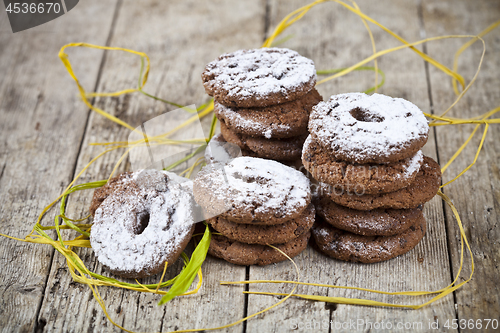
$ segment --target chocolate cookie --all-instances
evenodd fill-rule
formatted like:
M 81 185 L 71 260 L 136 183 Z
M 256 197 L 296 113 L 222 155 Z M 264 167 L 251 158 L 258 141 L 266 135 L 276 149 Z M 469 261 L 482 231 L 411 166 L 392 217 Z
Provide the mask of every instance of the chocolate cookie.
M 425 219 L 422 215 L 414 225 L 410 226 L 407 230 L 400 234 L 389 236 L 366 236 L 358 235 L 338 229 L 318 219 L 312 230 L 313 237 L 317 247 L 320 251 L 333 258 L 346 261 L 366 263 L 375 263 L 391 259 L 408 252 L 418 244 L 425 234 L 426 230 L 426 223 Z
M 209 143 L 205 152 L 205 160 L 207 164 L 209 163 L 220 162 L 224 163 L 234 158 L 242 156 L 253 157 L 259 157 L 258 154 L 250 150 L 242 149 L 238 146 L 234 144 L 227 142 L 224 138 L 221 133 L 220 133 L 213 136 L 213 137 Z M 279 162 L 300 171 L 304 173 L 307 173 L 300 159 L 288 161 L 279 160 Z M 275 158 L 269 158 L 275 160 Z
M 311 203 L 305 210 L 302 215 L 297 218 L 287 221 L 281 224 L 273 225 L 259 225 L 235 223 L 221 217 L 214 217 L 206 221 L 217 231 L 226 237 L 232 240 L 248 244 L 259 244 L 263 245 L 270 244 L 282 244 L 290 241 L 298 237 L 311 229 L 315 219 L 315 211 L 314 207 Z
M 318 190 L 336 203 L 343 206 L 359 210 L 370 210 L 378 208 L 408 209 L 415 208 L 432 199 L 438 191 L 441 181 L 441 173 L 439 165 L 430 157 L 424 156 L 424 160 L 421 168 L 414 181 L 407 187 L 394 192 L 377 194 L 363 194 L 354 187 L 348 187 L 330 186 L 321 182 Z
M 392 192 L 408 186 L 409 184 L 413 182 L 421 166 L 423 159 L 423 155 L 420 150 L 413 156 L 400 161 L 383 164 L 376 164 L 372 163 L 364 164 L 353 164 L 346 162 L 333 159 L 310 135 L 304 143 L 302 155 L 303 164 L 315 179 L 332 186 L 356 186 L 360 189 L 362 189 L 364 194 L 371 194 Z
M 275 139 L 288 138 L 296 136 L 308 134 L 308 125 L 309 115 L 313 106 L 322 101 L 322 96 L 313 88 L 309 93 L 297 100 L 281 104 L 260 108 L 233 108 L 227 107 L 215 101 L 214 104 L 214 111 L 218 119 L 226 125 L 233 132 L 246 135 L 261 137 L 268 139 Z
M 310 182 L 301 172 L 275 161 L 249 157 L 238 157 L 226 164 L 213 163 L 203 167 L 194 180 L 194 196 L 197 203 L 211 216 L 219 215 L 233 222 L 252 223 L 260 223 L 270 225 L 283 223 L 288 220 L 298 218 L 311 202 Z
M 251 151 L 259 157 L 284 161 L 290 161 L 300 159 L 303 144 L 307 136 L 304 135 L 292 138 L 268 140 L 263 137 L 253 137 L 233 132 L 222 122 L 220 124 L 222 134 L 226 141 L 237 145 L 244 151 Z
M 202 75 L 203 84 L 206 92 L 221 104 L 232 107 L 263 107 L 288 102 L 298 99 L 306 94 L 314 88 L 316 81 L 316 72 L 313 61 L 300 55 L 296 52 L 285 48 L 259 48 L 261 49 L 242 50 L 222 55 L 207 65 Z
M 93 196 L 89 210 L 91 215 L 94 216 L 97 209 L 108 196 L 112 193 L 117 190 L 123 189 L 129 186 L 132 176 L 132 172 L 124 172 L 112 178 L 103 186 L 95 190 Z
M 323 196 L 321 197 L 316 197 L 313 201 L 315 205 L 317 214 L 334 227 L 357 234 L 367 236 L 389 236 L 401 233 L 416 223 L 416 221 L 422 217 L 422 206 L 412 209 L 377 209 L 366 211 L 356 210 L 338 205 L 333 202 L 327 197 Z
M 220 133 L 213 136 L 209 142 L 205 151 L 204 156 L 206 164 L 213 163 L 225 163 L 229 161 L 234 158 L 242 156 L 248 156 L 242 154 L 241 148 L 234 144 L 227 142 L 224 138 L 221 133 Z
M 116 274 L 128 278 L 141 278 L 153 275 L 163 270 L 166 262 L 170 264 L 175 262 L 191 238 L 194 228 L 193 206 L 192 195 L 164 172 L 155 170 L 146 170 L 133 173 L 129 175 L 132 180 L 127 188 L 116 190 L 110 194 L 106 198 L 96 210 L 90 236 L 90 242 L 98 261 L 107 267 Z
M 316 142 L 329 152 L 335 159 L 355 163 L 385 163 L 398 161 L 415 155 L 427 141 L 429 128 L 428 123 L 422 111 L 415 105 L 403 99 L 391 97 L 379 94 L 368 95 L 361 93 L 349 93 L 332 96 L 327 102 L 321 102 L 313 108 L 310 117 L 309 130 Z
M 208 253 L 213 256 L 223 259 L 231 263 L 239 265 L 258 265 L 262 266 L 287 260 L 287 258 L 278 251 L 266 245 L 251 244 L 247 244 L 231 240 L 225 236 L 213 234 L 209 248 Z M 308 231 L 297 238 L 284 244 L 277 245 L 275 246 L 285 253 L 291 258 L 296 256 L 302 252 L 307 246 L 311 233 L 312 232 Z

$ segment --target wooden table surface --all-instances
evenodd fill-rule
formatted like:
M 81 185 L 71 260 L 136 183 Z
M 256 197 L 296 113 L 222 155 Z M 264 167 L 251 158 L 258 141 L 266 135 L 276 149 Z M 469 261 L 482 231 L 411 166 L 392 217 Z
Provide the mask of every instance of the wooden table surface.
M 259 46 L 284 16 L 308 1 L 246 1 L 215 0 L 205 2 L 183 1 L 83 0 L 71 12 L 39 28 L 11 34 L 3 14 L 0 21 L 0 224 L 2 233 L 22 238 L 29 233 L 42 209 L 58 196 L 80 170 L 103 149 L 88 144 L 92 142 L 126 140 L 129 131 L 90 111 L 78 97 L 77 89 L 57 57 L 60 46 L 70 42 L 83 42 L 129 48 L 147 53 L 151 57 L 152 69 L 146 91 L 181 104 L 201 104 L 209 100 L 201 84 L 200 74 L 206 63 L 222 53 Z M 419 310 L 328 304 L 292 298 L 273 310 L 227 330 L 231 332 L 353 331 L 352 326 L 335 329 L 335 323 L 390 322 L 398 332 L 397 323 L 409 324 L 418 331 L 429 331 L 429 322 L 439 321 L 438 332 L 458 331 L 444 326 L 446 320 L 500 319 L 500 246 L 500 133 L 497 125 L 492 125 L 476 164 L 464 176 L 444 189 L 458 209 L 472 250 L 476 267 L 472 281 L 457 291 Z M 63 257 L 50 246 L 24 243 L 1 237 L 0 245 L 0 331 L 5 332 L 100 332 L 121 331 L 109 322 L 87 286 L 73 282 Z M 204 285 L 197 295 L 177 298 L 164 306 L 156 306 L 161 296 L 105 287 L 99 289 L 111 317 L 125 328 L 140 332 L 213 327 L 231 323 L 277 302 L 279 297 L 242 294 L 244 286 L 220 286 L 219 280 L 270 279 L 296 280 L 296 273 L 289 261 L 265 267 L 240 267 L 209 257 L 204 264 Z M 429 229 L 421 243 L 411 252 L 387 262 L 369 265 L 348 263 L 333 260 L 309 248 L 296 258 L 302 281 L 364 287 L 389 291 L 418 290 L 437 290 L 451 284 L 460 264 L 460 244 L 459 229 L 451 211 L 438 197 L 424 206 Z M 496 0 L 404 0 L 358 0 L 361 10 L 409 41 L 448 34 L 477 34 L 500 18 L 500 2 Z M 317 7 L 283 35 L 294 35 L 282 45 L 313 59 L 319 70 L 350 66 L 372 54 L 368 35 L 360 19 L 337 4 L 329 3 Z M 450 78 L 408 49 L 381 57 L 378 64 L 387 77 L 381 93 L 410 100 L 425 112 L 442 113 L 455 99 Z M 124 53 L 71 48 L 68 52 L 80 81 L 90 91 L 113 91 L 132 87 L 137 83 L 138 58 Z M 487 48 L 482 69 L 476 83 L 449 115 L 457 117 L 472 117 L 500 106 L 500 32 L 498 28 L 485 37 Z M 94 104 L 135 126 L 174 108 L 137 94 L 111 98 L 97 98 Z M 444 165 L 470 134 L 474 125 L 432 127 L 424 152 Z M 354 290 L 338 290 L 300 285 L 296 293 L 361 298 L 404 304 L 421 304 L 431 298 L 369 294 Z M 317 87 L 324 98 L 339 93 L 365 90 L 373 85 L 373 71 L 359 71 Z M 467 40 L 450 39 L 432 42 L 417 47 L 451 68 L 455 51 Z M 81 182 L 106 179 L 121 153 L 116 151 L 100 159 L 84 174 Z M 476 43 L 460 57 L 458 70 L 469 81 L 474 74 L 482 51 L 480 43 Z M 472 161 L 480 138 L 479 132 L 460 156 L 446 171 L 443 180 L 450 180 Z M 88 191 L 70 197 L 68 216 L 85 216 L 92 193 Z M 401 44 L 379 28 L 373 27 L 378 51 Z M 90 269 L 107 274 L 95 260 L 91 249 L 80 249 L 78 253 Z M 289 292 L 293 286 L 257 284 L 246 288 L 252 291 Z M 470 275 L 470 259 L 466 256 L 459 283 Z M 331 326 L 308 330 L 307 325 L 331 321 Z M 54 209 L 44 223 L 53 223 Z M 356 326 L 355 331 L 371 331 L 365 326 Z M 180 270 L 177 264 L 168 274 L 173 275 Z M 156 283 L 157 275 L 144 282 Z

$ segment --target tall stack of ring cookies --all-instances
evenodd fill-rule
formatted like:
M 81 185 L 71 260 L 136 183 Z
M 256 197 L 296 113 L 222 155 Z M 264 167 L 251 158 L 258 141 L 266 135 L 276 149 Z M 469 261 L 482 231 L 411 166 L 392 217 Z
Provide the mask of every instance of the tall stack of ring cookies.
M 214 98 L 214 112 L 220 122 L 222 136 L 227 142 L 240 146 L 243 155 L 290 162 L 300 161 L 302 146 L 308 134 L 308 120 L 312 107 L 323 99 L 314 87 L 316 82 L 316 72 L 313 61 L 300 55 L 296 52 L 285 48 L 262 48 L 260 49 L 242 50 L 222 55 L 207 65 L 202 75 L 203 84 L 207 93 Z
M 250 157 L 238 157 L 226 163 L 210 163 L 198 173 L 193 183 L 194 198 L 208 216 L 215 216 L 206 220 L 211 226 L 213 233 L 208 253 L 231 263 L 241 265 L 267 265 L 288 259 L 280 251 L 284 252 L 290 257 L 294 257 L 303 251 L 307 246 L 315 219 L 315 209 L 311 201 L 310 181 L 303 173 L 273 160 Z
M 318 216 L 317 221 L 312 230 L 313 238 L 318 249 L 329 256 L 341 260 L 368 263 L 384 261 L 406 253 L 416 246 L 426 232 L 426 222 L 422 212 L 423 204 L 431 199 L 438 191 L 441 180 L 440 167 L 434 160 L 423 155 L 420 150 L 427 140 L 429 128 L 426 118 L 420 109 L 408 101 L 379 94 L 350 93 L 333 96 L 327 101 L 320 103 L 313 108 L 309 122 L 310 133 L 304 145 L 302 159 L 304 166 L 319 183 L 314 200 Z

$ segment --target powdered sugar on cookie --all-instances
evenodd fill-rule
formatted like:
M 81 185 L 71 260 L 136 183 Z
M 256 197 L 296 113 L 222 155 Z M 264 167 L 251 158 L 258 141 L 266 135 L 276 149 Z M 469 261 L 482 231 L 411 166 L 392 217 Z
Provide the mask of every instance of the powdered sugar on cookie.
M 294 51 L 282 48 L 260 48 L 262 49 L 243 50 L 221 55 L 218 59 L 208 64 L 202 76 L 207 93 L 213 96 L 221 103 L 227 98 L 232 99 L 238 99 L 240 106 L 257 106 L 261 101 L 265 101 L 271 98 L 278 98 L 271 104 L 278 104 L 295 99 L 311 90 L 314 86 L 316 79 L 316 73 L 313 61 L 300 55 Z
M 239 157 L 224 165 L 208 167 L 200 172 L 194 182 L 194 193 L 196 201 L 202 206 L 210 210 L 212 206 L 219 206 L 218 202 L 227 202 L 229 209 L 228 214 L 238 211 L 252 216 L 256 220 L 261 220 L 267 217 L 280 218 L 284 220 L 298 216 L 310 204 L 311 196 L 309 181 L 301 172 L 275 161 L 249 157 Z
M 263 136 L 268 139 L 271 139 L 274 131 L 279 131 L 286 132 L 291 130 L 290 126 L 286 124 L 273 124 L 273 127 L 266 127 L 260 122 L 249 117 L 245 117 L 236 111 L 232 110 L 232 109 L 221 104 L 217 103 L 217 109 L 218 113 L 222 114 L 225 119 L 229 120 L 232 124 L 236 124 L 244 130 L 260 133 Z
M 359 163 L 365 163 L 372 162 L 383 163 L 405 158 L 412 155 L 426 143 L 429 128 L 428 123 L 422 111 L 415 105 L 403 99 L 377 94 L 370 96 L 360 93 L 350 93 L 333 96 L 328 101 L 320 103 L 314 107 L 310 117 L 309 130 L 319 144 L 341 159 Z
M 141 277 L 148 276 L 161 270 L 166 260 L 172 265 L 190 238 L 193 230 L 192 196 L 180 184 L 173 180 L 172 174 L 154 170 L 134 172 L 131 177 L 136 186 L 130 186 L 122 191 L 115 191 L 108 197 L 104 201 L 96 211 L 90 237 L 91 244 L 99 261 L 116 273 L 128 277 Z

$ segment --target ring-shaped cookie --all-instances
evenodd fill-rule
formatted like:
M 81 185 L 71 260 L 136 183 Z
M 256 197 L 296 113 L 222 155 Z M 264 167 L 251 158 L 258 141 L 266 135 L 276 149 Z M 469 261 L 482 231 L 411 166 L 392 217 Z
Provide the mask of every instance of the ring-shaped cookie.
M 332 96 L 327 102 L 321 102 L 313 108 L 308 125 L 310 132 L 314 139 L 336 159 L 353 163 L 387 163 L 401 160 L 414 155 L 427 141 L 429 128 L 428 123 L 422 111 L 412 103 L 400 98 L 394 98 L 379 94 L 367 95 L 363 93 L 349 93 Z
M 94 222 L 91 229 L 90 242 L 99 262 L 106 266 L 117 275 L 129 278 L 141 278 L 156 274 L 164 268 L 165 261 L 171 264 L 175 262 L 191 238 L 194 228 L 192 205 L 192 196 L 183 188 L 164 172 L 153 170 L 148 170 L 144 172 L 135 172 L 128 177 L 130 184 L 122 190 L 118 189 L 110 194 L 95 211 Z
M 202 74 L 202 79 L 206 92 L 221 104 L 232 107 L 262 107 L 279 104 L 295 100 L 305 95 L 314 88 L 316 81 L 316 71 L 313 61 L 300 55 L 296 52 L 285 48 L 261 48 L 259 49 L 241 50 L 231 53 L 224 54 L 208 64 Z

